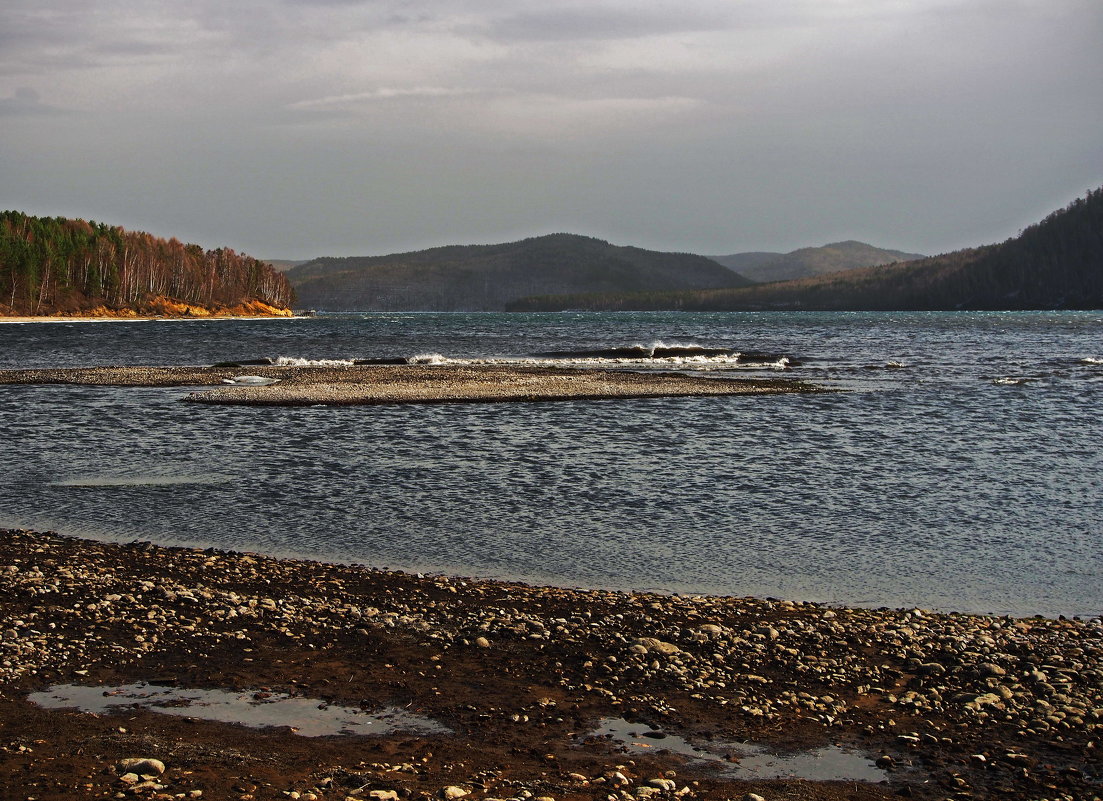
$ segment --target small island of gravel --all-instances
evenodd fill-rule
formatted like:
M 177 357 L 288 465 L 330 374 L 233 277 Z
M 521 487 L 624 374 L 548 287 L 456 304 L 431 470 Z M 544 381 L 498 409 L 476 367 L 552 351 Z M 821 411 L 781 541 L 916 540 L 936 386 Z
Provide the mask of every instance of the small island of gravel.
M 571 400 L 823 392 L 828 390 L 803 382 L 784 379 L 741 379 L 603 369 L 574 369 L 502 364 L 472 365 L 353 365 L 333 367 L 299 366 L 201 367 L 105 367 L 0 371 L 0 384 L 81 384 L 123 386 L 215 386 L 190 393 L 184 400 L 199 403 L 260 406 L 353 405 L 400 403 L 443 403 Z M 249 375 L 277 381 L 267 386 L 229 385 L 225 383 L 241 376 L 246 368 Z

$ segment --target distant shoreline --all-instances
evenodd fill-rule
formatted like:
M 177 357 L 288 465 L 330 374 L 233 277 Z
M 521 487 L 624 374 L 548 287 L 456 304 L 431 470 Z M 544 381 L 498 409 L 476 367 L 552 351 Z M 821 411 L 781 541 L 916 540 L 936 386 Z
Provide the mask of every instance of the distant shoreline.
M 50 313 L 37 315 L 11 314 L 15 309 L 8 307 L 0 307 L 0 321 L 17 322 L 63 321 L 86 320 L 92 321 L 113 320 L 194 319 L 213 319 L 285 318 L 293 316 L 292 308 L 276 306 L 261 300 L 248 300 L 231 305 L 216 302 L 209 306 L 181 301 L 158 295 L 136 306 L 111 307 L 103 304 L 74 310 L 60 309 L 46 305 L 47 309 L 53 309 Z
M 131 317 L 72 316 L 0 316 L 0 324 L 61 323 L 114 323 L 171 321 L 170 322 L 224 321 L 308 319 L 306 315 L 221 315 L 214 314 L 207 316 L 136 315 Z

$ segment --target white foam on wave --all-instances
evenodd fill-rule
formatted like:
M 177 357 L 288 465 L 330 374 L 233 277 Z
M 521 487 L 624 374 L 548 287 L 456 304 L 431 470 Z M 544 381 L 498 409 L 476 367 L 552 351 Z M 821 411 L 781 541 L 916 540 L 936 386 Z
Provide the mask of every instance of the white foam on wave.
M 738 353 L 726 356 L 708 356 L 702 355 L 657 357 L 573 357 L 547 358 L 539 357 L 493 360 L 484 360 L 480 363 L 501 363 L 530 366 L 549 367 L 605 368 L 616 367 L 700 369 L 702 370 L 743 368 L 748 366 L 738 363 Z
M 658 357 L 636 356 L 601 357 L 565 357 L 551 358 L 537 357 L 518 359 L 484 360 L 484 363 L 492 362 L 551 367 L 588 367 L 597 368 L 620 367 L 699 370 L 791 370 L 791 360 L 784 355 L 773 361 L 743 362 L 741 353 L 733 352 L 729 354 L 708 355 L 704 354 L 662 356 Z
M 315 360 L 303 358 L 280 356 L 273 362 L 277 366 L 321 367 L 329 367 L 352 366 L 355 362 L 352 360 L 338 359 L 317 359 Z
M 653 357 L 656 351 L 675 348 L 680 349 L 704 349 L 708 347 L 694 342 L 690 343 L 668 343 L 662 340 L 653 340 L 650 344 L 646 345 L 638 343 L 632 345 L 633 348 L 638 348 L 646 352 Z
M 790 369 L 790 360 L 787 356 L 782 356 L 775 361 L 763 362 L 740 362 L 737 366 L 742 369 L 759 369 L 786 370 Z
M 741 354 L 737 352 L 726 354 L 690 354 L 653 357 L 646 354 L 617 356 L 501 357 L 449 357 L 438 352 L 424 352 L 407 357 L 406 362 L 411 365 L 441 365 L 462 366 L 505 365 L 556 368 L 640 368 L 694 370 L 787 370 L 791 368 L 788 357 L 783 356 L 774 361 L 754 362 L 740 362 Z M 273 363 L 278 366 L 305 366 L 332 367 L 355 365 L 353 360 L 323 359 L 315 360 L 281 356 Z M 665 347 L 698 347 L 691 345 L 668 345 L 658 341 L 649 346 L 633 346 L 647 349 L 649 353 Z
M 469 363 L 476 363 L 475 360 L 452 360 L 439 353 L 422 353 L 410 357 L 406 360 L 409 364 L 426 365 L 460 364 Z
M 1024 385 L 1029 383 L 1036 382 L 1038 379 L 1026 377 L 1002 377 L 994 379 L 992 383 L 997 385 L 1014 386 Z
M 1080 359 L 1080 363 L 1094 365 L 1103 365 L 1103 357 L 1085 357 Z

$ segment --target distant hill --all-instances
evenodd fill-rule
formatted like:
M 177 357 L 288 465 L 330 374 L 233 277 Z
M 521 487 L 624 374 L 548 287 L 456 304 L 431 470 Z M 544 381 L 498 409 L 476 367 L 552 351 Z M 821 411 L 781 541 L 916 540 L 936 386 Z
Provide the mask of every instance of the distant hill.
M 786 282 L 753 285 L 745 288 L 704 291 L 528 298 L 510 306 L 515 310 L 553 310 L 559 308 L 616 309 L 755 310 L 793 309 L 810 310 L 997 310 L 1061 308 L 1074 309 L 1103 309 L 1103 187 L 1092 191 L 1005 242 L 907 262 L 862 268 Z
M 280 272 L 285 272 L 298 266 L 306 263 L 307 260 L 268 259 L 264 261 L 272 266 L 276 270 Z
M 753 252 L 708 257 L 756 282 L 769 282 L 790 280 L 833 273 L 856 268 L 921 259 L 923 255 L 883 249 L 853 239 L 817 247 L 802 248 L 788 253 Z
M 213 313 L 256 314 L 289 313 L 293 292 L 287 280 L 266 264 L 227 248 L 205 251 L 200 247 L 100 223 L 57 217 L 33 217 L 17 211 L 0 211 L 0 315 L 94 314 L 108 316 L 148 314 L 172 316 L 205 315 Z
M 650 251 L 632 247 L 615 246 L 603 240 L 570 234 L 552 234 L 504 244 L 441 247 L 427 250 L 373 257 L 321 258 L 303 264 L 285 273 L 296 289 L 299 307 L 327 310 L 425 310 L 448 311 L 501 310 L 522 296 L 537 294 L 658 291 L 680 289 L 707 289 L 750 285 L 750 281 L 700 255 Z
M 787 255 L 780 252 L 766 252 L 752 251 L 720 256 L 707 256 L 712 260 L 750 279 L 752 274 L 762 266 Z

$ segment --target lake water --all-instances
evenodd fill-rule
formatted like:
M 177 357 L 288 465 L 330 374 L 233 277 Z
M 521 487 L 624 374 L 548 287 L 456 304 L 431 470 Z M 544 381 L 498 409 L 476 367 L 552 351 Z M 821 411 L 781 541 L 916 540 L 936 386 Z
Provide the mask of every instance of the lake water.
M 207 546 L 572 586 L 767 596 L 871 606 L 910 606 L 1019 615 L 1103 614 L 1103 313 L 1099 312 L 1011 313 L 780 313 L 344 314 L 292 320 L 109 322 L 0 324 L 0 368 L 204 363 L 262 358 L 326 360 L 420 356 L 424 360 L 532 360 L 534 355 L 668 344 L 729 348 L 744 355 L 691 359 L 603 359 L 563 355 L 549 361 L 804 379 L 844 390 L 833 394 L 456 405 L 281 408 L 217 407 L 180 402 L 191 389 L 0 385 L 0 526 L 45 529 L 102 539 Z

